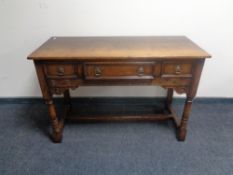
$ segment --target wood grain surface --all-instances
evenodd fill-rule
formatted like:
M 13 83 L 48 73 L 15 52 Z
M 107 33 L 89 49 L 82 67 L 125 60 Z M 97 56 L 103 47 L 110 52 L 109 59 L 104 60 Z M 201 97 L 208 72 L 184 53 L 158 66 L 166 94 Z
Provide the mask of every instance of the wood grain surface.
M 139 37 L 52 37 L 36 50 L 28 56 L 28 59 L 40 60 L 67 59 L 79 59 L 79 60 L 100 58 L 105 60 L 108 59 L 119 59 L 119 56 L 121 59 L 136 58 L 144 59 L 153 58 L 169 59 L 174 58 L 189 58 L 193 59 L 198 58 L 210 58 L 211 56 L 185 36 L 144 36 Z

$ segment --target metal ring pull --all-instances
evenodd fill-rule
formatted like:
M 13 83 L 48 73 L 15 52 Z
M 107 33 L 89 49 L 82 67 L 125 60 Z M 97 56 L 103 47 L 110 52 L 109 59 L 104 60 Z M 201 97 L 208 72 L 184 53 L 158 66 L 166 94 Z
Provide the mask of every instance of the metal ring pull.
M 181 72 L 181 66 L 180 65 L 176 65 L 175 69 L 175 73 L 178 74 L 182 73 Z
M 60 76 L 64 76 L 64 71 L 65 73 L 64 68 L 64 67 L 59 66 L 57 69 L 57 75 Z
M 144 74 L 144 69 L 141 65 L 141 67 L 139 67 L 137 72 L 138 76 L 143 76 Z
M 95 67 L 95 76 L 101 76 L 102 72 L 101 68 L 99 67 Z

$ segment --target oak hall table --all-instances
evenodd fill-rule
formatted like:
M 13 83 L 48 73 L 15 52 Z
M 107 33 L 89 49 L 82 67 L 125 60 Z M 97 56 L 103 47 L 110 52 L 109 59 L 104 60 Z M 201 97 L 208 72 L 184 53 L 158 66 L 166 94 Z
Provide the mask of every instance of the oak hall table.
M 34 61 L 35 66 L 44 100 L 48 106 L 51 121 L 53 130 L 52 134 L 54 142 L 61 142 L 65 116 L 69 113 L 70 105 L 71 107 L 69 89 L 74 89 L 80 86 L 89 85 L 157 85 L 167 89 L 166 106 L 167 113 L 138 116 L 101 116 L 97 117 L 93 116 L 84 117 L 80 116 L 76 117 L 80 121 L 108 121 L 137 120 L 135 121 L 147 120 L 151 121 L 158 120 L 167 120 L 172 119 L 177 127 L 177 139 L 184 142 L 186 135 L 188 121 L 192 103 L 197 91 L 199 82 L 205 59 L 211 57 L 208 53 L 203 50 L 185 36 L 148 36 L 144 37 L 52 37 L 36 50 L 27 57 Z M 180 94 L 186 94 L 186 99 L 181 120 L 179 120 L 172 108 L 173 90 Z M 64 98 L 66 103 L 64 110 L 63 117 L 58 118 L 53 99 L 53 94 L 64 94 Z

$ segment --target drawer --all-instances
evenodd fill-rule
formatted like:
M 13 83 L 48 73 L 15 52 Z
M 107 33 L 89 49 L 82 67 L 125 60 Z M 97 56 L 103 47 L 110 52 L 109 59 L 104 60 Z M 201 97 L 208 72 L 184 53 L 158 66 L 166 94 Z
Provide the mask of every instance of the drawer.
M 74 64 L 70 63 L 46 63 L 44 67 L 45 69 L 45 73 L 47 78 L 53 78 L 51 79 L 56 78 L 54 79 L 58 78 L 60 79 L 61 78 L 77 78 L 78 72 L 78 66 Z
M 192 63 L 190 62 L 163 62 L 162 65 L 161 75 L 162 79 L 164 77 L 192 77 Z
M 153 79 L 156 74 L 155 68 L 156 66 L 155 62 L 89 62 L 84 64 L 84 76 L 86 80 L 110 80 L 137 79 Z

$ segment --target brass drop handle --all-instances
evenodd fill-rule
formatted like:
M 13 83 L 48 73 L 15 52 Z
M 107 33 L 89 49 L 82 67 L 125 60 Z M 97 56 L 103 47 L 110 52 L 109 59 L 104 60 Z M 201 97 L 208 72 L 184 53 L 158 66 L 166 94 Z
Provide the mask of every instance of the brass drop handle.
M 57 69 L 57 75 L 60 76 L 64 76 L 64 71 L 65 73 L 64 68 L 64 67 L 59 66 Z
M 182 73 L 181 72 L 181 66 L 180 65 L 176 65 L 175 69 L 175 73 L 178 74 Z
M 139 67 L 137 72 L 138 76 L 143 76 L 144 74 L 144 69 L 141 65 L 141 67 Z
M 101 76 L 102 72 L 101 68 L 99 67 L 95 67 L 95 76 Z

